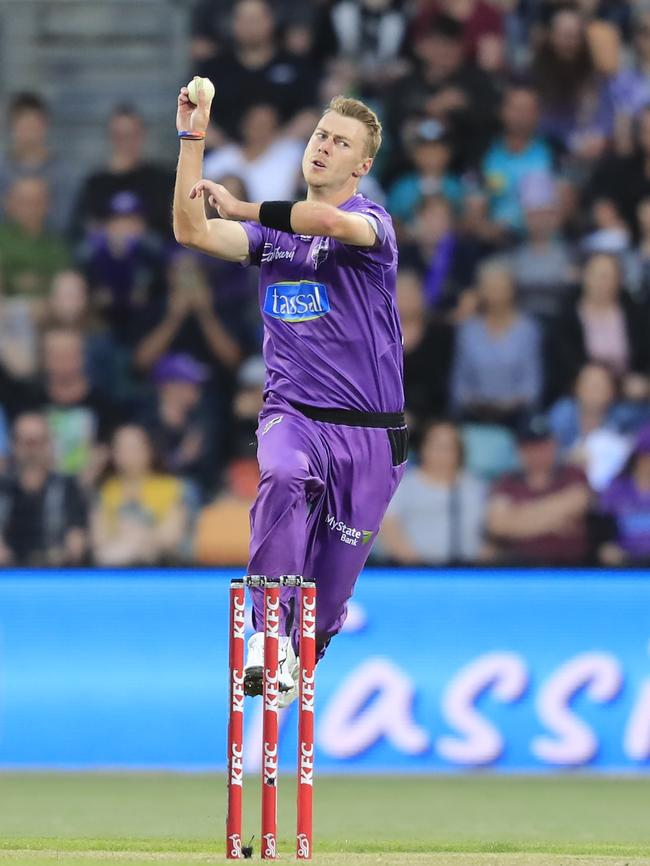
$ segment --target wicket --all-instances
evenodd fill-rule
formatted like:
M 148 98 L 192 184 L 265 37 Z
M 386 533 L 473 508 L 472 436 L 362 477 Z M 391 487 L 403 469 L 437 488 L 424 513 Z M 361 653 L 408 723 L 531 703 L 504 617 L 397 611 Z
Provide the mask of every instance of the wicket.
M 315 664 L 316 660 L 315 622 L 316 618 L 316 588 L 314 583 L 296 575 L 284 575 L 278 580 L 271 580 L 262 575 L 250 575 L 230 581 L 229 654 L 228 790 L 226 836 L 226 855 L 228 859 L 241 859 L 244 855 L 242 847 L 243 789 L 244 654 L 245 586 L 258 586 L 264 591 L 264 646 L 263 695 L 261 859 L 275 859 L 277 855 L 278 722 L 278 702 L 279 686 L 278 658 L 281 587 L 286 586 L 295 587 L 299 628 L 299 648 L 300 670 L 298 705 L 298 741 L 296 855 L 297 859 L 312 859 Z

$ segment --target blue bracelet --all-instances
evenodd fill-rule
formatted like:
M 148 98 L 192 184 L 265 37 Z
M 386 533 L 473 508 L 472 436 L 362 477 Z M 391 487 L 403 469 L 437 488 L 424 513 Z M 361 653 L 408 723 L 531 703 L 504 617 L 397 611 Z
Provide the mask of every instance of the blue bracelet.
M 206 136 L 206 132 L 200 133 L 201 132 L 183 131 L 178 131 L 178 137 L 182 139 L 191 140 L 204 140 Z

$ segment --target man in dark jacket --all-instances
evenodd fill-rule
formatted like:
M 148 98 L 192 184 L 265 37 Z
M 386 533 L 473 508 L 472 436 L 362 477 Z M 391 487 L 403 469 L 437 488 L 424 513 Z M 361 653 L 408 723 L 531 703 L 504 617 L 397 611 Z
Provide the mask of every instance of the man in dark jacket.
M 0 486 L 0 564 L 6 565 L 57 566 L 82 564 L 87 554 L 87 507 L 75 478 L 61 476 L 52 471 L 52 456 L 50 436 L 45 417 L 41 413 L 29 412 L 18 416 L 13 427 L 12 458 L 12 470 Z

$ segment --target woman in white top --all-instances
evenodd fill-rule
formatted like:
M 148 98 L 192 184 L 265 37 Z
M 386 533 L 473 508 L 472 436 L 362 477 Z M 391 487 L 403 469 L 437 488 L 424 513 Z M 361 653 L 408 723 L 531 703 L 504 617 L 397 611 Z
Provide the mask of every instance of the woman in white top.
M 409 468 L 388 509 L 380 535 L 381 548 L 389 559 L 401 565 L 431 565 L 470 562 L 479 559 L 485 510 L 486 490 L 484 484 L 463 470 L 463 447 L 459 429 L 451 422 L 438 421 L 430 423 L 424 431 L 420 451 L 420 466 Z

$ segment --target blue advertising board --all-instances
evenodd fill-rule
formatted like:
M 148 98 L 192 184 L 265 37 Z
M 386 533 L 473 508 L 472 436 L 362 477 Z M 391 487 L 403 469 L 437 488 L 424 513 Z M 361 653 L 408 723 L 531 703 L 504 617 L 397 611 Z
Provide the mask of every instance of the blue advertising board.
M 316 764 L 318 772 L 450 772 L 482 767 L 505 772 L 533 772 L 585 767 L 598 771 L 642 771 L 650 769 L 650 575 L 630 572 L 484 571 L 423 572 L 367 570 L 360 579 L 344 632 L 335 638 L 317 671 Z M 228 582 L 233 572 L 6 572 L 0 574 L 0 768 L 138 768 L 199 770 L 224 768 L 226 743 Z M 260 701 L 246 700 L 245 766 L 250 771 L 259 768 Z M 281 767 L 295 767 L 296 705 L 281 716 Z

